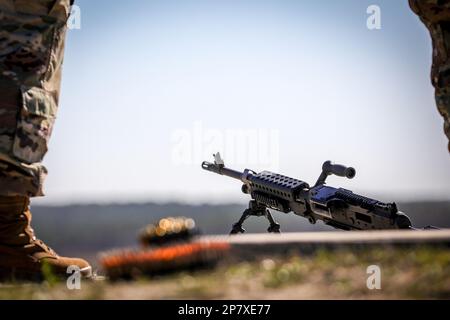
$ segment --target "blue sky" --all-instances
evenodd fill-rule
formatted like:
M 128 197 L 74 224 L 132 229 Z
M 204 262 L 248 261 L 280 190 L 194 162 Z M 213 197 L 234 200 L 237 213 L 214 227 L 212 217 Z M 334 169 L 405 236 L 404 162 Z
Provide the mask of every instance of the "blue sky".
M 431 61 L 431 41 L 427 31 L 409 8 L 406 0 L 376 1 L 347 0 L 339 1 L 263 1 L 241 0 L 164 1 L 130 0 L 125 2 L 101 0 L 77 0 L 81 10 L 81 30 L 70 30 L 67 40 L 60 108 L 49 151 L 45 161 L 50 173 L 46 184 L 47 196 L 41 203 L 173 200 L 195 202 L 242 201 L 239 183 L 200 171 L 200 160 L 209 160 L 209 149 L 222 151 L 223 145 L 205 137 L 205 132 L 221 134 L 243 130 L 277 132 L 270 150 L 271 165 L 282 173 L 313 183 L 318 176 L 322 162 L 328 159 L 354 166 L 359 171 L 354 181 L 330 178 L 330 184 L 338 185 L 388 201 L 400 199 L 448 198 L 450 191 L 450 160 L 442 127 L 442 120 L 436 109 L 429 77 Z M 194 135 L 199 126 L 203 131 L 201 150 L 191 147 L 193 154 L 191 163 L 174 162 L 175 135 L 181 132 Z M 381 8 L 381 30 L 367 30 L 367 6 L 375 4 Z M 252 169 L 259 171 L 266 169 L 266 161 L 247 158 Z M 242 170 L 246 165 L 245 157 L 239 161 L 231 161 L 230 165 Z

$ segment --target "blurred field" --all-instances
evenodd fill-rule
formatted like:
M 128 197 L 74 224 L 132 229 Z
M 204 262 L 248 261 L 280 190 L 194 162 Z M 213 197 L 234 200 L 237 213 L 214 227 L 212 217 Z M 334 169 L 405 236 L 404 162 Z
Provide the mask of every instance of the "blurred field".
M 402 249 L 390 247 L 381 247 L 362 251 L 334 251 L 320 250 L 310 255 L 295 255 L 263 258 L 253 261 L 234 263 L 226 261 L 212 270 L 179 273 L 157 278 L 143 278 L 133 282 L 112 282 L 104 281 L 97 282 L 83 281 L 81 290 L 69 291 L 63 283 L 55 283 L 51 281 L 40 285 L 20 285 L 14 284 L 0 285 L 0 299 L 450 299 L 450 249 L 434 247 L 418 247 L 414 249 Z M 369 290 L 366 285 L 367 276 L 366 272 L 367 266 L 376 264 L 381 268 L 381 290 Z
M 51 277 L 44 284 L 0 284 L 0 299 L 303 299 L 450 299 L 450 248 L 432 246 L 403 248 L 386 245 L 376 245 L 369 248 L 314 249 L 306 255 L 306 250 L 286 255 L 266 255 L 250 258 L 247 254 L 239 259 L 225 259 L 215 269 L 178 273 L 156 278 L 140 278 L 135 282 L 83 281 L 81 290 L 68 290 L 64 282 L 57 282 Z M 121 247 L 137 246 L 136 237 L 139 230 L 147 224 L 166 216 L 186 216 L 194 218 L 204 234 L 226 234 L 245 208 L 245 204 L 203 205 L 163 204 L 148 203 L 143 204 L 78 205 L 55 207 L 33 207 L 35 228 L 39 236 L 60 253 L 66 255 L 79 255 L 89 259 L 98 268 L 97 255 L 100 251 Z M 416 228 L 431 225 L 450 228 L 450 201 L 445 202 L 414 202 L 400 204 L 400 208 L 410 216 Z M 310 225 L 306 220 L 292 214 L 286 215 L 276 213 L 276 219 L 281 223 L 283 232 L 334 230 L 322 224 Z M 366 286 L 367 275 L 366 270 L 369 265 L 379 265 L 382 271 L 382 290 L 369 290 Z M 263 219 L 253 218 L 245 226 L 249 232 L 265 232 L 268 223 Z
M 154 203 L 137 204 L 74 205 L 42 207 L 32 206 L 34 228 L 41 239 L 45 241 L 58 252 L 65 255 L 77 255 L 85 257 L 95 264 L 98 252 L 113 248 L 135 246 L 138 231 L 147 224 L 168 216 L 185 216 L 193 218 L 204 234 L 228 234 L 233 223 L 237 221 L 247 204 L 199 205 L 191 205 L 175 203 L 158 204 Z M 420 227 L 432 225 L 450 229 L 450 201 L 431 201 L 427 202 L 414 202 L 400 203 L 399 208 L 410 216 L 415 227 Z M 282 232 L 330 231 L 334 229 L 319 222 L 315 225 L 311 225 L 306 219 L 290 214 L 274 213 L 275 219 L 280 222 Z M 265 233 L 267 228 L 267 221 L 263 218 L 250 218 L 244 225 L 246 231 L 254 233 Z

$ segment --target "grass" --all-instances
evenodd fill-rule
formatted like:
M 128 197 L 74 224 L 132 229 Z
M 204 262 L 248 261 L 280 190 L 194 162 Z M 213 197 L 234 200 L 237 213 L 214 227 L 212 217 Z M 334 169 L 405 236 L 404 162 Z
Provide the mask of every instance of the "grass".
M 351 251 L 329 251 L 323 250 L 307 256 L 295 255 L 284 257 L 268 257 L 254 261 L 237 263 L 225 262 L 212 270 L 192 272 L 182 272 L 163 277 L 143 278 L 133 282 L 112 282 L 104 281 L 99 282 L 83 281 L 81 290 L 68 290 L 64 283 L 45 282 L 41 284 L 0 284 L 0 299 L 450 299 L 450 251 L 446 248 L 425 247 L 410 249 L 398 249 L 382 247 L 378 249 Z M 369 265 L 378 265 L 381 270 L 381 290 L 369 290 L 366 285 L 367 269 Z

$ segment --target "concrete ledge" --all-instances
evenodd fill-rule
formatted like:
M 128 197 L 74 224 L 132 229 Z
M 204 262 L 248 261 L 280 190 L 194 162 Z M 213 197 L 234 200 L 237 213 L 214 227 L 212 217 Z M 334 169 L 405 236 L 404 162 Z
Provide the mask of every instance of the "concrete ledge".
M 210 236 L 202 237 L 202 240 L 223 241 L 229 243 L 231 247 L 232 254 L 240 258 L 249 258 L 256 255 L 264 255 L 283 254 L 295 252 L 299 252 L 305 254 L 312 253 L 319 249 L 362 249 L 370 247 L 411 247 L 424 245 L 443 246 L 450 247 L 450 229 L 443 230 L 399 231 L 352 231 L 294 233 L 270 234 L 248 234 L 232 236 Z

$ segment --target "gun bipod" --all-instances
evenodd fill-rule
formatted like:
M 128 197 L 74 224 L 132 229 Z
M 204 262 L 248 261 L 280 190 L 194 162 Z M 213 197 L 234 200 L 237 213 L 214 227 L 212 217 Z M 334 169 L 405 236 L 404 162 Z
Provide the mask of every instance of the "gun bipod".
M 259 217 L 263 216 L 269 221 L 270 225 L 267 231 L 270 233 L 280 233 L 280 225 L 274 219 L 272 215 L 266 206 L 258 204 L 256 201 L 253 200 L 249 202 L 249 207 L 243 213 L 241 217 L 237 223 L 233 224 L 232 229 L 230 235 L 242 233 L 245 233 L 245 229 L 243 228 L 243 224 L 247 218 L 251 216 L 255 216 Z

